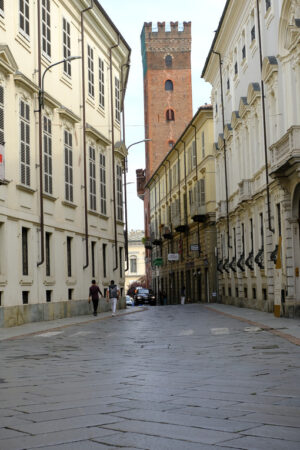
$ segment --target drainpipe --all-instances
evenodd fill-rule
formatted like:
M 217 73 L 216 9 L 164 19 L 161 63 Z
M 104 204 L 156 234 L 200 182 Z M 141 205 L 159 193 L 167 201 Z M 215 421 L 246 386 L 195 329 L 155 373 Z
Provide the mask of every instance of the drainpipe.
M 40 190 L 40 219 L 41 241 L 41 260 L 37 264 L 38 267 L 44 263 L 44 219 L 43 196 L 43 156 L 42 133 L 42 109 L 43 108 L 39 107 L 38 115 L 39 119 L 39 168 Z M 40 0 L 37 3 L 38 27 L 38 76 L 39 90 L 41 91 L 42 86 L 41 65 L 41 21 Z
M 114 219 L 114 225 L 115 247 L 115 260 L 116 264 L 112 271 L 117 270 L 118 266 L 118 251 L 117 244 L 118 246 L 117 235 L 116 209 L 116 201 L 115 178 L 115 166 L 114 143 L 114 106 L 113 99 L 114 101 L 113 91 L 112 68 L 112 50 L 119 46 L 120 39 L 120 35 L 118 33 L 118 41 L 116 45 L 111 46 L 109 50 L 110 72 L 110 77 L 111 111 L 111 124 L 112 130 L 111 128 L 112 137 L 111 142 L 112 140 L 112 169 L 113 191 L 113 197 Z
M 128 223 L 127 200 L 127 156 L 125 156 L 124 163 L 124 189 L 125 211 L 125 230 L 124 235 L 126 268 L 124 269 L 125 273 L 129 268 L 128 236 Z M 122 115 L 122 127 L 123 141 L 125 144 L 125 113 L 124 100 L 128 78 L 130 53 L 128 57 L 127 63 L 123 64 L 121 68 L 121 75 L 122 97 L 122 103 L 121 107 Z M 126 79 L 124 84 L 123 74 L 123 70 L 124 66 L 128 68 Z
M 93 0 L 91 0 L 90 6 L 81 11 L 81 40 L 82 62 L 82 110 L 83 132 L 83 147 L 84 181 L 84 187 L 83 185 L 84 193 L 84 209 L 85 231 L 85 240 L 86 258 L 86 262 L 82 269 L 88 268 L 89 264 L 89 247 L 88 224 L 88 215 L 87 192 L 87 172 L 86 149 L 86 109 L 85 86 L 85 62 L 84 57 L 85 53 L 84 44 L 84 13 L 93 8 Z
M 230 243 L 229 221 L 229 211 L 228 190 L 227 168 L 226 149 L 226 142 L 224 134 L 225 127 L 224 108 L 223 86 L 222 73 L 222 64 L 221 55 L 220 53 L 213 50 L 213 53 L 217 54 L 219 58 L 220 83 L 221 85 L 221 92 L 222 114 L 222 118 L 223 134 L 224 156 L 224 163 L 225 181 L 226 203 L 227 228 L 227 240 L 228 256 L 228 260 L 229 258 L 229 249 L 231 248 Z
M 195 149 L 196 151 L 196 175 L 197 189 L 197 193 L 199 193 L 198 190 L 198 165 L 197 146 L 197 142 L 196 138 L 197 134 L 197 129 L 195 125 L 191 123 L 191 127 L 194 128 Z M 201 245 L 200 238 L 200 223 L 198 222 L 197 231 L 197 235 L 198 251 L 198 255 L 199 259 L 201 255 L 200 248 L 200 243 Z
M 268 227 L 270 232 L 274 233 L 276 231 L 272 228 L 271 221 L 270 199 L 269 180 L 268 157 L 267 137 L 266 128 L 266 120 L 265 105 L 264 82 L 261 76 L 261 86 L 262 108 L 263 125 L 264 143 L 265 164 L 266 182 L 267 201 L 268 217 Z M 260 63 L 261 75 L 262 73 L 262 43 L 261 36 L 260 19 L 259 0 L 257 0 L 257 13 L 258 29 L 259 43 Z
M 186 165 L 186 143 L 181 138 L 180 140 L 184 146 L 184 169 L 185 187 L 184 207 L 185 219 L 185 223 L 186 227 L 188 225 L 187 214 L 187 191 L 187 184 Z M 187 243 L 187 257 L 189 257 L 189 235 L 188 230 L 185 231 Z
M 170 220 L 171 234 L 173 230 L 172 222 L 172 218 L 171 205 L 172 201 L 171 186 L 171 164 L 169 160 L 167 159 L 166 158 L 166 162 L 168 162 L 169 166 L 169 196 L 170 210 L 170 214 L 169 218 Z M 173 252 L 173 238 L 171 241 L 171 252 Z

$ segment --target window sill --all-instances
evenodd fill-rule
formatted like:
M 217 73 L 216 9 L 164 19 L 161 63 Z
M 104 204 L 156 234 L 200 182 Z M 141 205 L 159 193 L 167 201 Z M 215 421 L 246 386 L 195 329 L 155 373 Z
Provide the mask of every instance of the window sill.
M 48 200 L 54 202 L 57 200 L 57 197 L 55 197 L 51 194 L 45 193 L 44 191 L 43 196 L 43 198 Z
M 0 185 L 7 185 L 11 182 L 8 180 L 4 179 L 0 179 Z
M 48 276 L 46 276 L 43 283 L 46 286 L 51 286 L 55 285 L 55 281 L 54 277 Z
M 0 275 L 0 286 L 4 287 L 5 286 L 6 286 L 8 282 L 5 275 Z
M 77 205 L 75 203 L 65 200 L 61 202 L 63 206 L 70 207 L 68 208 L 76 209 L 77 207 Z
M 95 99 L 89 95 L 88 96 L 86 99 L 86 103 L 90 105 L 91 107 L 95 108 Z
M 108 216 L 100 213 L 99 216 L 100 218 L 107 221 L 109 218 Z
M 255 53 L 257 49 L 257 43 L 255 38 L 254 40 L 252 40 L 250 45 L 251 55 L 253 56 Z
M 272 10 L 272 6 L 270 6 L 266 12 L 264 17 L 265 19 L 267 29 L 268 27 L 269 29 L 269 27 L 271 23 L 274 18 L 274 15 Z
M 21 184 L 17 184 L 16 187 L 17 189 L 21 190 L 30 194 L 34 194 L 36 191 L 36 190 L 31 188 L 31 187 Z
M 31 47 L 29 39 L 19 32 L 16 36 L 15 39 L 28 53 L 31 53 Z
M 98 217 L 101 215 L 96 211 L 88 209 L 88 214 L 90 214 L 94 216 Z
M 246 70 L 247 70 L 248 66 L 247 60 L 245 59 L 243 60 L 241 66 L 242 64 L 242 70 L 244 74 Z
M 97 110 L 101 116 L 105 117 L 105 109 L 98 105 Z
M 60 79 L 65 85 L 71 89 L 73 88 L 71 87 L 73 87 L 71 78 L 69 77 L 64 73 L 63 74 Z
M 33 281 L 32 277 L 28 276 L 23 276 L 25 277 L 21 279 L 19 283 L 22 286 L 29 286 L 33 285 Z
M 3 13 L 0 13 L 0 28 L 1 28 L 5 31 L 6 31 L 4 17 Z
M 72 286 L 76 285 L 76 279 L 73 277 L 68 277 L 66 280 L 66 285 L 68 286 Z

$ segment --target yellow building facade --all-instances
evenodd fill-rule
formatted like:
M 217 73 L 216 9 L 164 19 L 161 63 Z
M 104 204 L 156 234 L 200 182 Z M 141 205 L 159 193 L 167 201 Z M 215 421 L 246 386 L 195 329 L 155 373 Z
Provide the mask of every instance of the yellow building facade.
M 163 292 L 167 295 L 168 303 L 179 303 L 181 290 L 185 285 L 187 301 L 215 301 L 217 294 L 216 259 L 215 253 L 216 241 L 215 218 L 215 161 L 213 131 L 212 107 L 208 104 L 200 107 L 188 125 L 159 166 L 148 183 L 147 187 L 150 193 L 150 236 L 145 236 L 145 244 L 147 251 L 147 258 L 151 259 L 152 271 L 152 287 L 158 296 Z

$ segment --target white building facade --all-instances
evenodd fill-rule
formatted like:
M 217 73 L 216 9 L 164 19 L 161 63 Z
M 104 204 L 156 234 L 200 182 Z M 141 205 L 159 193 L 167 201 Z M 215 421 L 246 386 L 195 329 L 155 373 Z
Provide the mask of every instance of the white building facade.
M 73 0 L 33 0 L 13 1 L 1 0 L 0 5 L 0 261 L 0 326 L 11 326 L 30 321 L 56 318 L 87 312 L 88 288 L 93 277 L 104 291 L 112 278 L 124 288 L 123 171 L 126 152 L 124 145 L 114 146 L 122 140 L 122 108 L 128 74 L 130 48 L 113 23 L 97 1 Z
M 243 2 L 228 0 L 202 74 L 203 78 L 212 84 L 212 99 L 214 110 L 216 161 L 216 179 L 219 288 L 223 301 L 274 312 L 278 316 L 298 313 L 300 305 L 299 203 L 300 109 L 300 0 L 254 0 Z

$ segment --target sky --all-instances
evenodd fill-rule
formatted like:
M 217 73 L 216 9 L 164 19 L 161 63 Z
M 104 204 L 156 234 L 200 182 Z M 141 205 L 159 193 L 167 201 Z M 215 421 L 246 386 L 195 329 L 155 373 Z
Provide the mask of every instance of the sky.
M 131 65 L 125 101 L 125 115 L 126 133 L 125 142 L 127 147 L 133 143 L 144 139 L 143 78 L 140 42 L 140 36 L 144 22 L 192 22 L 192 52 L 191 56 L 192 68 L 192 79 L 193 113 L 203 104 L 211 102 L 211 86 L 200 78 L 208 54 L 225 5 L 226 0 L 113 0 L 98 0 L 131 48 Z M 145 147 L 143 143 L 129 148 L 127 182 L 128 218 L 128 230 L 144 230 L 143 202 L 136 195 L 136 169 L 145 169 Z

